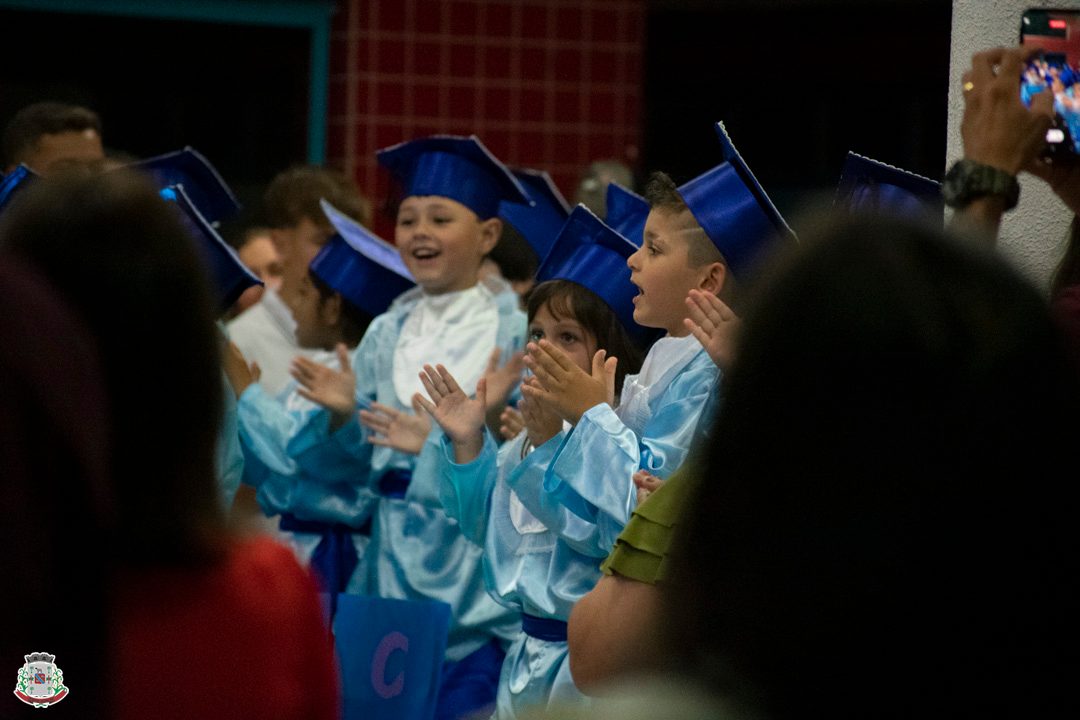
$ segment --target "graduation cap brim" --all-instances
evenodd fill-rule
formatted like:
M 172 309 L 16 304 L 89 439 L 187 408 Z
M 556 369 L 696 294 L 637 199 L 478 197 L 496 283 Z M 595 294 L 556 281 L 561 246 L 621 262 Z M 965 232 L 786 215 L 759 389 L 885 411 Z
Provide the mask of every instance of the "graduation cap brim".
M 182 222 L 189 232 L 205 264 L 220 315 L 229 309 L 247 288 L 264 284 L 242 262 L 233 248 L 226 243 L 202 214 L 187 193 L 184 185 L 173 185 L 159 191 L 161 197 L 175 204 L 180 212 Z
M 546 171 L 521 168 L 512 171 L 526 191 L 532 201 L 532 206 L 514 202 L 503 202 L 499 209 L 499 216 L 514 227 L 525 239 L 536 254 L 537 258 L 542 259 L 546 256 L 570 213 L 567 202 Z
M 633 299 L 639 292 L 630 281 L 630 271 L 626 260 L 639 248 L 607 225 L 583 205 L 578 205 L 572 211 L 537 273 L 537 282 L 562 279 L 576 283 L 593 292 L 605 302 L 628 332 L 640 341 L 652 335 L 651 330 L 638 325 L 633 318 Z
M 415 286 L 415 282 L 396 248 L 372 233 L 323 199 L 320 204 L 325 215 L 337 232 L 311 263 L 310 270 L 324 282 L 357 307 L 374 317 L 385 312 L 396 297 Z
M 0 180 L 0 213 L 4 210 L 15 196 L 20 192 L 28 187 L 37 177 L 36 173 L 24 164 L 19 164 L 10 174 L 3 176 Z
M 241 207 L 234 194 L 214 167 L 199 153 L 190 146 L 184 149 L 133 163 L 125 167 L 146 173 L 153 177 L 160 190 L 175 185 L 183 185 L 186 195 L 210 224 L 216 224 L 237 214 Z
M 841 208 L 854 212 L 865 211 L 901 215 L 908 215 L 914 212 L 942 212 L 944 207 L 941 191 L 941 183 L 894 166 L 849 151 L 844 164 L 834 200 L 834 207 Z
M 614 229 L 635 245 L 642 246 L 644 228 L 650 208 L 649 204 L 643 197 L 612 181 L 608 185 L 606 193 L 606 212 L 605 223 Z
M 405 142 L 377 151 L 376 155 L 379 163 L 388 169 L 401 185 L 405 197 L 416 196 L 438 196 L 450 198 L 467 206 L 483 220 L 497 216 L 500 202 L 531 203 L 528 194 L 506 166 L 485 147 L 477 136 L 461 136 L 437 135 Z

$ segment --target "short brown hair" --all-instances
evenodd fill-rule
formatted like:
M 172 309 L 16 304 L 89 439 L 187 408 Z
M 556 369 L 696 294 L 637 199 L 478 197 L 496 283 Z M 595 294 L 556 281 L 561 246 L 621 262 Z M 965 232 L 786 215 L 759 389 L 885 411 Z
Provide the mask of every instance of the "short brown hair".
M 364 225 L 369 225 L 371 218 L 371 205 L 354 182 L 338 171 L 311 165 L 303 165 L 290 168 L 278 174 L 269 185 L 264 197 L 265 218 L 268 225 L 276 229 L 294 227 L 306 218 L 319 227 L 329 228 L 329 223 L 320 206 L 320 199 L 325 199 L 343 213 Z
M 685 224 L 679 229 L 686 231 L 688 251 L 688 261 L 692 267 L 698 267 L 714 262 L 723 262 L 727 265 L 726 260 L 698 222 L 680 194 L 672 178 L 664 172 L 657 171 L 650 176 L 644 191 L 644 196 L 650 205 L 650 209 L 676 215 L 685 214 Z
M 92 130 L 101 135 L 101 121 L 96 113 L 84 107 L 54 102 L 40 102 L 25 107 L 18 111 L 5 127 L 1 144 L 3 159 L 3 166 L 8 167 L 17 165 L 33 153 L 41 137 L 45 135 Z

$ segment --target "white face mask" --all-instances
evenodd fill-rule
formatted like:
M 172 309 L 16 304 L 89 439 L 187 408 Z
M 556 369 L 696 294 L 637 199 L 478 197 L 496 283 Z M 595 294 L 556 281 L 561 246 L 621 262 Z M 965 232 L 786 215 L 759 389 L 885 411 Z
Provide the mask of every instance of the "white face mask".
M 479 285 L 466 290 L 438 295 L 423 295 L 405 321 L 394 352 L 393 365 L 393 382 L 396 396 L 403 407 L 410 407 L 413 395 L 418 392 L 427 395 L 418 377 L 424 364 L 443 364 L 465 392 L 471 395 L 484 371 L 496 342 L 499 320 L 497 306 L 489 290 Z
M 626 426 L 640 436 L 651 415 L 650 403 L 664 392 L 674 378 L 703 348 L 691 334 L 681 338 L 665 337 L 657 340 L 649 351 L 638 374 L 625 377 L 616 413 Z

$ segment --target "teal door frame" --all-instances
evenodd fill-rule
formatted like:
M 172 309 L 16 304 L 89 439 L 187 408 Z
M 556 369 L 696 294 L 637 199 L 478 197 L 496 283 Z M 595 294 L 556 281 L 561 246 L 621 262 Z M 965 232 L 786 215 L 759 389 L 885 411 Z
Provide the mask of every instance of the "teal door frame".
M 32 11 L 106 15 L 284 27 L 305 28 L 310 31 L 309 96 L 307 119 L 307 158 L 309 163 L 320 164 L 325 162 L 330 53 L 331 19 L 336 3 L 332 0 L 49 0 L 0 0 L 0 7 Z

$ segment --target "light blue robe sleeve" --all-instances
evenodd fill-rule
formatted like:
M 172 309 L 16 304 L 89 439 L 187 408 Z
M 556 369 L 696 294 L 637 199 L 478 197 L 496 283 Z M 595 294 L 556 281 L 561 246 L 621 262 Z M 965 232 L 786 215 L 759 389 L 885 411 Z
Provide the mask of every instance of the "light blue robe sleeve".
M 222 422 L 219 433 L 216 457 L 216 470 L 219 493 L 223 509 L 227 514 L 232 506 L 244 472 L 244 457 L 239 435 L 237 412 L 237 403 L 231 386 L 223 374 L 222 378 L 223 382 L 224 404 Z
M 631 477 L 639 468 L 665 479 L 684 462 L 699 429 L 702 413 L 710 404 L 710 395 L 716 391 L 717 369 L 703 352 L 674 378 L 669 386 L 652 404 L 650 417 L 640 437 L 627 427 L 608 404 L 597 405 L 586 412 L 555 453 L 544 478 L 543 488 L 574 514 L 597 525 L 597 542 L 606 552 L 610 551 L 636 505 L 636 490 Z
M 476 459 L 460 465 L 454 461 L 454 449 L 451 442 L 444 433 L 439 433 L 439 442 L 430 444 L 441 456 L 439 497 L 447 516 L 457 521 L 463 535 L 475 544 L 483 547 L 489 518 L 491 498 L 497 476 L 497 448 L 490 434 L 485 429 L 482 450 Z
M 550 463 L 565 439 L 565 432 L 561 432 L 534 450 L 506 475 L 506 482 L 529 512 L 572 549 L 587 556 L 601 558 L 606 556 L 609 550 L 603 547 L 595 523 L 581 518 L 568 510 L 566 506 L 544 488 L 544 479 Z

